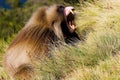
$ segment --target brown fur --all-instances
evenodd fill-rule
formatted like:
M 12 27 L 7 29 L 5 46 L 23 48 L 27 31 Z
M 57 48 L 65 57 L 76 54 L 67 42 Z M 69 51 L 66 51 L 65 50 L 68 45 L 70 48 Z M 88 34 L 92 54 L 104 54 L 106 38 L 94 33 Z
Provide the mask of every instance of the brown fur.
M 56 5 L 49 7 L 42 7 L 37 10 L 33 15 L 26 25 L 25 26 L 19 33 L 16 37 L 12 42 L 6 52 L 5 57 L 4 65 L 5 69 L 11 78 L 12 80 L 17 75 L 21 76 L 20 75 L 24 78 L 23 76 L 27 76 L 31 77 L 33 76 L 29 74 L 34 72 L 33 68 L 27 65 L 31 65 L 35 60 L 40 59 L 42 59 L 40 58 L 48 53 L 48 46 L 51 41 L 53 37 L 49 37 L 51 36 L 55 36 L 55 34 L 53 33 L 56 33 L 58 37 L 62 39 L 61 31 L 59 36 L 59 34 L 56 30 L 56 32 L 52 32 L 55 31 L 54 28 L 55 27 L 60 27 L 60 23 L 62 20 L 62 16 L 60 15 L 56 12 L 57 8 Z M 54 24 L 53 23 L 52 25 L 53 21 L 57 21 Z
M 33 14 L 31 18 L 25 26 L 18 34 L 16 37 L 11 43 L 9 47 L 6 52 L 4 60 L 4 67 L 6 71 L 9 75 L 11 79 L 12 80 L 16 80 L 16 78 L 20 78 L 20 80 L 29 80 L 33 78 L 34 77 L 33 72 L 34 74 L 34 66 L 33 66 L 36 61 L 41 60 L 44 56 L 49 55 L 49 47 L 52 43 L 53 46 L 53 42 L 57 41 L 58 39 L 64 41 L 64 36 L 62 32 L 61 25 L 61 23 L 64 19 L 64 14 L 59 14 L 61 13 L 57 12 L 57 5 L 52 5 L 54 6 L 46 7 L 41 7 Z

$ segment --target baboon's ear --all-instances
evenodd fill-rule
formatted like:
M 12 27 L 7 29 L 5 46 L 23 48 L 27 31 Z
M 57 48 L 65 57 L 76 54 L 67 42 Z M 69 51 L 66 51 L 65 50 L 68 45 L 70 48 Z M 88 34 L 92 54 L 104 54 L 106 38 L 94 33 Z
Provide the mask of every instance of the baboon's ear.
M 58 22 L 54 22 L 53 24 L 55 36 L 56 35 L 60 40 L 64 40 L 63 33 L 61 29 L 60 23 L 61 23 L 59 20 Z

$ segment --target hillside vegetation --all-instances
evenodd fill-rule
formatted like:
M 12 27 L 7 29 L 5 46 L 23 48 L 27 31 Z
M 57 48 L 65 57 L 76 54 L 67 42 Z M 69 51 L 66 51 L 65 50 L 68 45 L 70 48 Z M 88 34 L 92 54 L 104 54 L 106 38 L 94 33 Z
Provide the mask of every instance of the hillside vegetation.
M 98 1 L 92 0 L 95 1 L 91 3 L 89 2 L 85 2 L 84 5 L 78 5 L 72 4 L 75 6 L 76 10 L 77 19 L 76 22 L 80 35 L 83 40 L 78 43 L 77 46 L 73 46 L 65 45 L 60 47 L 59 49 L 55 48 L 53 52 L 52 58 L 45 58 L 45 60 L 40 62 L 37 67 L 36 72 L 37 70 L 38 75 L 36 75 L 36 80 L 120 80 L 120 4 L 120 0 L 102 0 Z M 10 42 L 14 37 L 18 31 L 22 28 L 30 16 L 31 14 L 38 5 L 37 5 L 27 8 L 27 5 L 24 9 L 18 8 L 11 11 L 7 11 L 4 13 L 0 13 L 0 15 L 4 15 L 6 16 L 1 18 L 3 19 L 0 19 L 0 61 L 1 63 L 2 59 L 4 53 Z M 1 65 L 0 69 L 0 73 L 1 79 L 9 80 Z M 20 15 L 24 16 L 20 18 L 19 19 L 13 15 L 8 15 L 17 12 L 15 11 L 19 11 L 22 13 L 16 14 L 16 16 Z M 2 25 L 7 26 L 11 26 L 3 29 Z M 69 4 L 64 4 L 67 5 Z M 25 13 L 28 12 L 30 13 Z

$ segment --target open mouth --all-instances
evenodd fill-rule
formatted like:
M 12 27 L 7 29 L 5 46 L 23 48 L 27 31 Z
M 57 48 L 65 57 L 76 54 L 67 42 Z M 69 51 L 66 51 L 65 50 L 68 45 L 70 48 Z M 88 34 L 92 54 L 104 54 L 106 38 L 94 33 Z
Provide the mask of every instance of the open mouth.
M 70 32 L 72 32 L 76 29 L 75 24 L 75 18 L 74 7 L 68 6 L 70 7 L 66 7 L 65 10 L 66 20 L 70 30 Z

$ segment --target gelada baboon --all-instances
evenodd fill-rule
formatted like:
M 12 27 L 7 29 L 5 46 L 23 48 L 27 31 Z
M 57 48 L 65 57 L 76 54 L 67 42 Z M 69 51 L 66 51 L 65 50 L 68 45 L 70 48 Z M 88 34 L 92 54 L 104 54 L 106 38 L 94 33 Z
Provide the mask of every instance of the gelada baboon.
M 11 79 L 12 80 L 16 80 L 16 78 L 20 77 L 20 80 L 29 80 L 33 77 L 34 69 L 34 64 L 37 60 L 41 60 L 44 56 L 46 56 L 50 54 L 49 51 L 51 50 L 48 48 L 55 44 L 59 41 L 66 42 L 64 43 L 70 44 L 74 43 L 78 40 L 80 40 L 78 34 L 74 31 L 76 30 L 74 20 L 75 18 L 73 10 L 74 8 L 70 6 L 68 7 L 66 7 L 58 5 L 53 5 L 51 6 L 46 7 L 48 6 L 41 7 L 38 9 L 36 11 L 32 16 L 23 29 L 22 29 L 11 43 L 6 52 L 4 59 L 4 67 L 6 71 Z

